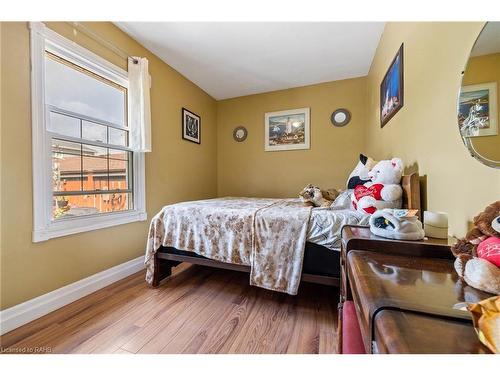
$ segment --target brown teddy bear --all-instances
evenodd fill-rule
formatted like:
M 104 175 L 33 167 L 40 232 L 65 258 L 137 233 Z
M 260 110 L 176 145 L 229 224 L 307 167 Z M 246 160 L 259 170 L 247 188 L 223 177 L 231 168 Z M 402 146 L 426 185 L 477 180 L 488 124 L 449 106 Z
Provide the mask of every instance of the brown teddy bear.
M 500 295 L 500 201 L 496 201 L 490 205 L 473 219 L 474 228 L 468 232 L 465 238 L 459 240 L 451 249 L 456 259 L 454 266 L 457 273 L 467 284 L 475 288 L 494 294 Z
M 302 202 L 309 206 L 318 207 L 329 207 L 340 193 L 335 189 L 322 190 L 318 187 L 311 184 L 309 184 L 299 193 L 299 197 Z

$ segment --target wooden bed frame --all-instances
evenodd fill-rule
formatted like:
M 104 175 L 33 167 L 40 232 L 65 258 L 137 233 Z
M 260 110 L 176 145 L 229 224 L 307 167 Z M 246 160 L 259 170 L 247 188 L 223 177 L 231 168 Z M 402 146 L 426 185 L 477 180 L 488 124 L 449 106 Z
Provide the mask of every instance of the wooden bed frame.
M 154 274 L 151 286 L 155 287 L 159 286 L 160 282 L 172 274 L 171 269 L 177 265 L 183 262 L 216 268 L 232 270 L 250 273 L 250 266 L 227 263 L 213 260 L 207 258 L 176 254 L 164 253 L 157 251 L 154 258 Z M 403 189 L 403 208 L 414 209 L 419 209 L 419 218 L 421 215 L 420 189 L 420 182 L 418 173 L 411 173 L 413 174 L 403 176 L 401 184 Z M 303 273 L 301 279 L 302 281 L 334 286 L 339 286 L 340 280 L 338 277 L 327 276 Z

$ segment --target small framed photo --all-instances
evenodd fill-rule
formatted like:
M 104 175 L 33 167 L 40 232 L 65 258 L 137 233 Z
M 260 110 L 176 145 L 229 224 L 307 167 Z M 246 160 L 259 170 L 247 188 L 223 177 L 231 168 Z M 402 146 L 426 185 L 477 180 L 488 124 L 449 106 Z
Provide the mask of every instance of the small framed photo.
M 276 112 L 265 113 L 265 151 L 277 151 L 307 149 L 310 148 L 310 108 L 295 109 Z
M 380 115 L 381 127 L 384 127 L 387 122 L 404 106 L 404 80 L 403 49 L 404 45 L 402 44 L 390 65 L 380 85 Z
M 470 137 L 493 136 L 498 134 L 498 127 L 497 120 L 498 116 L 497 107 L 497 82 L 486 83 L 466 86 L 462 87 L 460 92 L 458 114 L 458 121 L 461 135 L 464 137 Z
M 201 117 L 192 112 L 186 108 L 182 108 L 182 138 L 189 141 L 199 144 L 201 144 Z

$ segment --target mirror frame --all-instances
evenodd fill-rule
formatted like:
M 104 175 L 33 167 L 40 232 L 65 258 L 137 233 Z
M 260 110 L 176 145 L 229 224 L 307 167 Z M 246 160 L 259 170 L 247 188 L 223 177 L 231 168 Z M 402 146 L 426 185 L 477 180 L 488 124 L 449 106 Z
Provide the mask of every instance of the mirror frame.
M 476 151 L 470 138 L 462 137 L 463 142 L 465 146 L 468 150 L 471 156 L 479 161 L 485 165 L 496 169 L 500 169 L 500 161 L 497 161 L 493 160 L 483 157 L 480 153 Z
M 471 156 L 486 166 L 491 167 L 496 169 L 500 169 L 500 161 L 491 160 L 482 156 L 474 147 L 472 142 L 469 137 L 463 137 L 460 133 L 460 129 L 458 128 L 459 133 L 463 143 L 469 152 Z M 482 33 L 489 22 L 485 22 L 473 44 L 468 55 L 464 68 L 461 74 L 461 79 L 457 97 L 456 106 L 457 120 L 458 118 L 458 112 L 460 101 L 460 97 L 462 90 L 463 84 L 463 80 L 473 50 Z M 458 126 L 458 120 L 457 122 L 457 128 Z

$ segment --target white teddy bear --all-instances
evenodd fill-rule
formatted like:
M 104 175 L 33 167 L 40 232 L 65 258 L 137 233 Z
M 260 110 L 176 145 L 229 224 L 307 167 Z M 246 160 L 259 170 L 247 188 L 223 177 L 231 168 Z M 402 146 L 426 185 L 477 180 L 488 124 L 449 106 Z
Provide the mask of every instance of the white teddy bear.
M 400 184 L 403 172 L 403 163 L 401 159 L 397 158 L 390 160 L 383 160 L 377 163 L 368 174 L 370 181 L 362 185 L 357 185 L 351 196 L 352 205 L 355 210 L 364 213 L 373 214 L 377 209 L 392 208 L 401 208 L 402 204 L 402 196 L 403 192 Z

